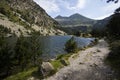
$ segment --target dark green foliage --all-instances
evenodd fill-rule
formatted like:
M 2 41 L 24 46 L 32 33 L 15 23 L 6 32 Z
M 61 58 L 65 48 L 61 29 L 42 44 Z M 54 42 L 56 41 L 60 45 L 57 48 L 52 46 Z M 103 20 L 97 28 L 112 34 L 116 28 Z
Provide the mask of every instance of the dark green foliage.
M 35 20 L 35 18 L 33 17 L 31 17 L 30 12 L 29 10 L 25 11 L 22 11 L 21 14 L 23 19 L 24 19 L 31 24 L 33 24 Z
M 15 51 L 16 55 L 15 56 L 17 60 L 17 63 L 20 67 L 21 65 L 21 70 L 23 71 L 26 67 L 28 64 L 26 63 L 30 63 L 30 55 L 29 46 L 30 46 L 28 42 L 28 40 L 27 42 L 23 36 L 20 36 L 20 38 L 18 38 L 15 48 Z
M 2 35 L 0 38 L 0 78 L 3 78 L 13 74 L 15 74 L 22 71 L 27 70 L 32 67 L 35 66 L 40 66 L 42 62 L 41 58 L 40 57 L 42 53 L 40 48 L 40 44 L 39 41 L 38 36 L 33 35 L 29 37 L 28 38 L 21 36 L 17 39 L 14 41 L 16 42 L 15 47 L 10 47 L 13 45 L 9 45 L 12 43 L 8 41 L 8 38 L 4 38 Z
M 12 70 L 13 60 L 14 58 L 13 57 L 14 53 L 12 52 L 11 48 L 7 42 L 6 41 L 4 37 L 2 36 L 0 36 L 0 79 L 6 77 L 4 76 L 8 76 L 9 75 L 11 70 Z
M 110 44 L 111 49 L 110 47 L 111 51 L 108 56 L 107 59 L 108 62 L 109 60 L 110 65 L 115 69 L 120 72 L 120 40 L 116 41 L 115 41 Z
M 102 37 L 107 36 L 110 38 L 108 39 L 113 38 L 119 39 L 120 38 L 119 34 L 120 36 L 120 8 L 119 8 L 117 9 L 116 9 L 114 13 L 110 18 L 109 22 L 107 23 L 106 27 L 101 30 L 100 28 L 96 29 L 98 28 L 92 30 L 91 34 L 95 37 Z M 103 26 L 104 23 L 106 21 L 102 20 L 105 21 L 101 23 Z M 98 26 L 101 27 L 102 27 L 102 26 Z
M 29 67 L 28 63 L 33 65 L 34 66 L 42 64 L 41 63 L 40 55 L 42 54 L 41 50 L 40 49 L 40 45 L 38 36 L 32 35 L 34 36 L 32 36 L 28 38 L 26 38 L 22 36 L 19 38 L 18 38 L 15 48 L 15 52 L 17 53 L 16 56 L 18 60 L 18 63 L 21 65 L 22 69 L 23 71 L 24 69 L 28 64 Z
M 5 75 L 9 75 L 10 73 L 11 67 L 12 69 L 13 61 L 12 63 L 13 58 L 13 56 L 12 58 L 13 53 L 8 46 L 9 45 L 7 45 L 3 47 L 0 52 L 1 52 L 0 55 L 0 68 L 1 66 L 0 70 L 0 74 L 1 72 L 0 77 L 2 76 L 3 77 Z M 4 75 L 2 75 L 3 72 Z
M 94 29 L 89 33 L 94 37 L 102 37 L 106 36 L 106 31 L 107 33 L 106 29 L 104 30 L 98 30 Z
M 41 35 L 40 31 L 36 31 L 34 30 L 29 34 L 31 34 L 34 35 L 32 34 L 37 35 Z
M 11 30 L 2 25 L 0 25 L 0 35 L 4 35 L 12 32 L 11 31 Z
M 111 36 L 115 38 L 120 38 L 119 34 L 120 36 L 120 13 L 115 13 L 107 26 L 107 28 L 109 32 L 108 31 L 108 36 Z
M 120 8 L 118 8 L 113 15 L 110 21 L 107 26 L 108 33 L 107 34 L 107 39 L 109 39 L 110 48 L 111 52 L 109 54 L 106 59 L 112 67 L 113 68 L 118 72 L 119 72 L 120 75 Z M 118 78 L 120 79 L 119 76 Z
M 42 54 L 42 53 L 40 49 L 41 49 L 41 48 L 38 35 L 35 35 L 33 34 L 30 40 L 31 45 L 30 43 L 31 47 L 30 46 L 31 50 L 30 49 L 32 56 L 32 60 L 34 64 L 35 65 L 40 66 L 41 62 L 40 54 L 41 56 Z
M 82 32 L 80 31 L 78 31 L 73 34 L 76 36 L 81 36 Z
M 10 17 L 10 16 L 12 13 L 11 9 L 9 5 L 6 4 L 8 3 L 4 0 L 1 0 L 0 3 L 0 13 L 1 13 L 9 17 Z
M 31 16 L 30 10 L 14 10 L 21 15 L 21 19 L 22 17 L 23 19 L 31 24 L 33 24 L 35 20 L 35 19 L 36 18 L 32 17 Z
M 69 53 L 74 53 L 78 51 L 77 42 L 76 44 L 75 40 L 73 36 L 71 39 L 66 42 L 65 46 L 65 50 Z
M 0 5 L 0 13 L 1 13 L 7 16 L 11 21 L 18 22 L 19 20 L 18 16 L 15 14 L 17 13 L 13 13 L 13 9 L 8 5 L 7 1 L 3 0 L 1 0 Z

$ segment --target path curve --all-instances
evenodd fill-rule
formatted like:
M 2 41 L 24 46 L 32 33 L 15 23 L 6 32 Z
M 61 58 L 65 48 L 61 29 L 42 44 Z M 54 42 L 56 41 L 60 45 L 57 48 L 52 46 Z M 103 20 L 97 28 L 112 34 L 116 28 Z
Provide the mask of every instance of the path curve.
M 69 62 L 70 60 L 70 65 L 65 67 L 61 69 L 54 75 L 43 80 L 116 80 L 118 79 L 115 79 L 114 72 L 115 71 L 112 71 L 110 67 L 104 64 L 104 60 L 108 54 L 109 52 L 109 48 L 107 42 L 102 39 L 100 40 L 99 40 L 98 44 L 92 47 L 85 50 L 86 51 L 81 51 L 79 52 L 77 57 L 75 58 L 70 57 Z

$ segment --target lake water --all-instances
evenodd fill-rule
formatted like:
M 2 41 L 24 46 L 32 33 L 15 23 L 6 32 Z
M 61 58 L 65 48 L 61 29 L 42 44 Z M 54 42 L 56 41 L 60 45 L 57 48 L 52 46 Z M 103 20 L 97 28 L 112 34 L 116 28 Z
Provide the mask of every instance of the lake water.
M 64 50 L 65 46 L 64 48 L 65 43 L 73 36 L 41 36 L 40 39 L 41 49 L 43 53 L 43 56 L 48 58 L 49 57 L 54 57 L 58 55 L 59 54 L 63 54 L 68 53 Z M 93 41 L 95 39 L 91 38 L 87 38 L 75 37 L 75 41 L 77 42 L 79 48 L 81 48 L 90 44 L 92 40 Z
M 68 53 L 64 50 L 65 46 L 65 43 L 73 36 L 38 36 L 38 37 L 40 44 L 41 49 L 40 49 L 42 53 L 43 53 L 42 58 L 46 59 L 47 57 L 47 59 L 56 57 L 56 56 L 60 54 L 63 54 Z M 74 37 L 75 41 L 76 41 L 79 48 L 81 48 L 90 44 L 91 42 L 92 40 L 93 42 L 94 38 L 86 38 L 78 37 Z M 10 37 L 9 39 L 7 38 L 10 43 L 10 45 L 15 45 L 16 43 L 17 38 L 13 37 L 14 38 Z M 29 38 L 31 37 L 26 37 L 26 40 L 29 41 L 30 39 Z

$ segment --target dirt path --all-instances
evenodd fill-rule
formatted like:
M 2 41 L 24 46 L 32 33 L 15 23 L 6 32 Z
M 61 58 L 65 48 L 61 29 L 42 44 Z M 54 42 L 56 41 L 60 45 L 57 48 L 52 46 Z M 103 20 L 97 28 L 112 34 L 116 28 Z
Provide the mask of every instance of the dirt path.
M 87 49 L 84 51 L 80 51 L 77 57 L 76 58 L 72 58 L 72 57 L 69 59 L 70 63 L 70 65 L 65 67 L 61 69 L 54 75 L 46 79 L 43 80 L 118 80 L 116 79 L 115 79 L 114 75 L 114 71 L 112 71 L 110 67 L 104 64 L 104 60 L 107 55 L 109 52 L 108 46 L 107 42 L 103 40 L 99 40 L 99 43 L 96 45 L 92 47 Z

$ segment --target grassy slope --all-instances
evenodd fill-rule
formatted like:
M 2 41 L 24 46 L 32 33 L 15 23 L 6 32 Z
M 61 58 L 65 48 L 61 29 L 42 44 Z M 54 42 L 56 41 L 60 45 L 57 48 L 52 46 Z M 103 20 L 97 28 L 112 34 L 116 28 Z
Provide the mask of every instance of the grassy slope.
M 25 80 L 32 75 L 32 73 L 37 71 L 37 69 L 39 68 L 35 67 L 28 70 L 29 71 L 24 71 L 19 73 L 15 75 L 13 75 L 3 80 Z

